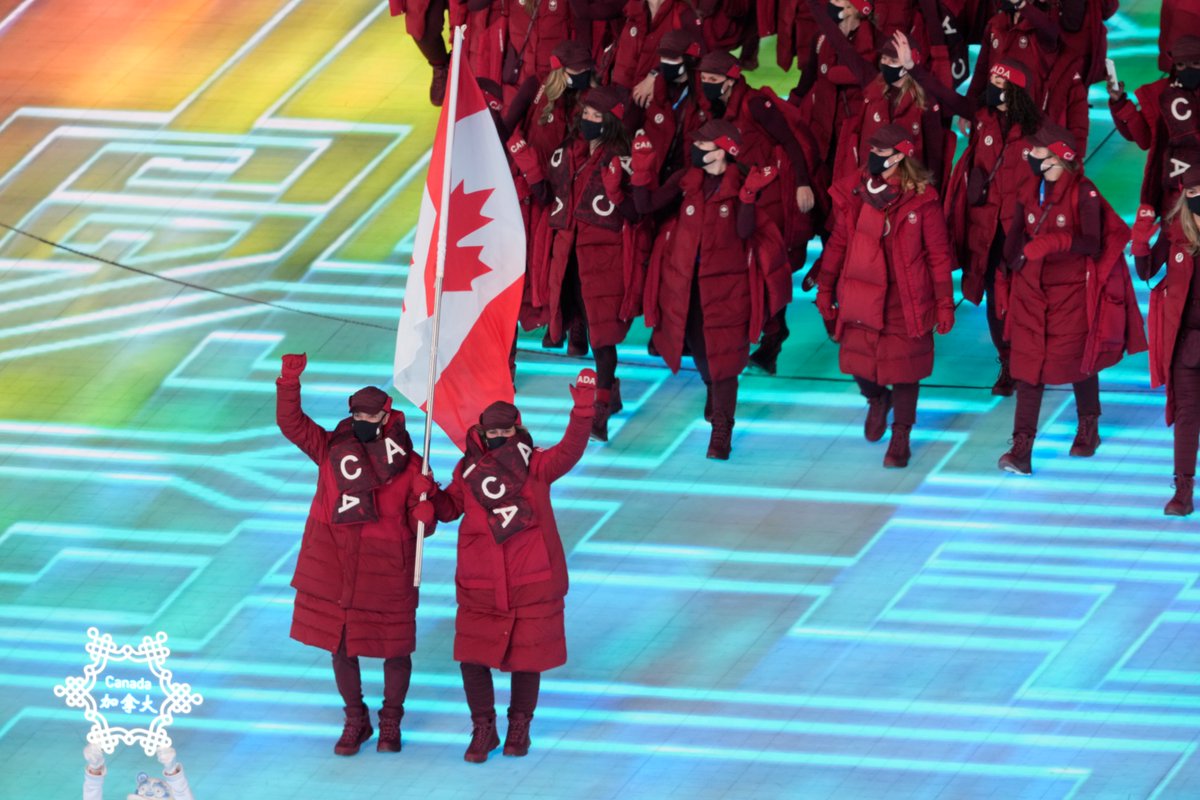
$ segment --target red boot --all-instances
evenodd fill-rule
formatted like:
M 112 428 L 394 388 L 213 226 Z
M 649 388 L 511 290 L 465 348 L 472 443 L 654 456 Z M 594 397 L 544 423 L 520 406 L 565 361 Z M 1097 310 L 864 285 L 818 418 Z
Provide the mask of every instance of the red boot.
M 887 417 L 892 405 L 892 392 L 886 389 L 878 397 L 868 398 L 868 411 L 864 425 L 864 437 L 869 442 L 878 442 L 887 431 Z
M 490 753 L 500 746 L 500 741 L 496 730 L 494 713 L 488 716 L 472 716 L 473 728 L 471 741 L 464 755 L 464 760 L 470 763 L 485 763 Z
M 719 460 L 728 460 L 731 452 L 732 429 L 734 425 L 734 419 L 724 414 L 715 413 L 712 420 L 712 431 L 706 456 L 710 459 Z
M 884 468 L 903 468 L 907 467 L 911 454 L 909 441 L 910 437 L 911 426 L 894 424 L 892 428 L 892 435 L 883 462 Z
M 358 709 L 346 708 L 344 728 L 341 736 L 335 746 L 334 751 L 336 755 L 350 756 L 358 753 L 362 743 L 368 740 L 374 733 L 366 707 Z
M 1012 441 L 1012 448 L 999 459 L 998 464 L 999 469 L 1021 475 L 1027 476 L 1032 474 L 1031 461 L 1031 453 L 1034 439 L 1033 435 L 1022 433 L 1014 433 Z
M 1194 481 L 1194 476 L 1176 475 L 1175 482 L 1175 493 L 1164 509 L 1164 514 L 1172 516 L 1187 516 L 1193 513 L 1194 509 L 1193 499 Z
M 509 724 L 504 743 L 503 756 L 523 757 L 527 754 L 531 743 L 529 734 L 532 715 L 509 712 L 508 720 Z
M 379 736 L 377 740 L 377 752 L 401 752 L 401 738 L 400 725 L 402 713 L 391 709 L 383 708 L 379 713 Z

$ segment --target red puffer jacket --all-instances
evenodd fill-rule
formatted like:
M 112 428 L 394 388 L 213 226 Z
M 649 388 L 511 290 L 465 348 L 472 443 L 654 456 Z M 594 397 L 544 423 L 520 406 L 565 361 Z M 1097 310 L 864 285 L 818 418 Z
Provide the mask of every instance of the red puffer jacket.
M 645 273 L 644 258 L 636 255 L 650 250 L 639 230 L 627 219 L 626 208 L 632 209 L 632 200 L 610 197 L 603 184 L 602 172 L 607 169 L 614 155 L 601 148 L 590 153 L 589 144 L 576 134 L 552 154 L 548 166 L 548 176 L 554 195 L 549 213 L 540 219 L 534 242 L 540 260 L 531 263 L 531 274 L 536 284 L 534 296 L 545 300 L 550 336 L 560 342 L 564 331 L 561 303 L 563 286 L 572 261 L 577 266 L 590 340 L 594 348 L 623 342 L 633 319 L 639 315 Z
M 1045 242 L 1048 252 L 1043 258 L 1031 258 L 1016 271 L 998 270 L 996 286 L 998 308 L 1005 318 L 1005 333 L 1011 344 L 1010 370 L 1013 378 L 1033 384 L 1073 384 L 1118 362 L 1126 354 L 1147 350 L 1144 325 L 1123 251 L 1130 238 L 1129 228 L 1104 200 L 1089 179 L 1066 174 L 1049 190 L 1044 203 L 1039 203 L 1038 188 L 1032 181 L 1025 189 L 1016 210 L 1022 215 L 1014 220 L 1006 238 L 1006 255 L 1012 264 L 1028 243 Z M 1072 248 L 1087 247 L 1086 241 L 1095 239 L 1093 255 L 1071 252 Z
M 1026 66 L 1036 74 L 1036 85 L 1031 93 L 1035 102 L 1041 105 L 1057 47 L 1061 39 L 1056 10 L 1045 11 L 1038 8 L 1031 2 L 1020 12 L 1020 18 L 1015 24 L 1009 13 L 1001 11 L 992 16 L 988 22 L 967 94 L 971 97 L 981 97 L 989 79 L 992 65 L 1004 59 L 1013 59 Z
M 739 237 L 736 226 L 741 205 L 738 196 L 743 180 L 737 168 L 728 168 L 711 195 L 704 195 L 705 171 L 690 166 L 680 180 L 681 200 L 675 217 L 659 231 L 646 283 L 646 324 L 654 329 L 654 343 L 673 373 L 680 369 L 693 280 L 697 280 L 704 325 L 704 338 L 712 380 L 717 381 L 737 376 L 746 365 L 750 343 L 758 340 L 764 320 L 790 302 L 791 281 L 781 235 L 763 212 L 756 213 L 754 235 L 746 240 Z
M 1028 145 L 1020 126 L 1012 125 L 1004 136 L 1000 113 L 984 107 L 976 113 L 968 146 L 951 173 L 945 204 L 949 232 L 955 248 L 956 263 L 963 268 L 962 291 L 964 298 L 977 305 L 982 301 L 989 253 L 998 230 L 1007 230 L 1013 217 L 1019 189 L 1034 180 L 1024 158 Z M 978 185 L 986 184 L 986 200 L 975 205 L 971 201 L 979 189 Z
M 882 384 L 915 383 L 931 374 L 933 362 L 932 335 L 939 305 L 953 305 L 950 247 L 939 197 L 932 186 L 920 193 L 905 191 L 883 212 L 864 201 L 867 184 L 860 176 L 837 181 L 832 189 L 835 225 L 824 252 L 818 281 L 822 291 L 834 292 L 838 306 L 834 338 L 840 342 L 839 363 L 843 372 Z M 883 183 L 875 178 L 872 185 Z
M 842 142 L 837 151 L 834 172 L 834 181 L 860 174 L 867 161 L 870 148 L 868 142 L 878 129 L 892 123 L 898 124 L 912 132 L 918 160 L 933 172 L 935 184 L 941 186 L 945 167 L 952 163 L 955 139 L 944 130 L 940 107 L 934 98 L 927 96 L 925 109 L 918 105 L 912 92 L 907 92 L 895 103 L 882 78 L 877 78 L 863 91 L 863 102 L 858 113 L 847 120 L 842 132 Z
M 460 662 L 481 664 L 510 671 L 544 671 L 565 663 L 566 651 L 563 623 L 563 599 L 568 591 L 568 575 L 564 552 L 550 499 L 550 484 L 567 473 L 579 461 L 586 447 L 592 416 L 573 410 L 561 443 L 547 449 L 534 448 L 529 460 L 529 473 L 519 494 L 532 508 L 532 520 L 526 528 L 497 545 L 488 522 L 488 511 L 465 484 L 463 474 L 472 455 L 486 452 L 478 427 L 468 433 L 467 457 L 457 465 L 450 486 L 435 493 L 433 500 L 439 519 L 446 522 L 462 517 L 459 527 L 456 591 L 459 608 L 453 657 Z
M 1168 244 L 1166 255 L 1166 275 L 1151 291 L 1149 314 L 1149 363 L 1152 387 L 1167 385 L 1166 421 L 1168 425 L 1173 424 L 1175 416 L 1172 364 L 1177 343 L 1183 329 L 1183 324 L 1189 309 L 1195 302 L 1192 291 L 1200 258 L 1192 253 L 1177 217 L 1164 231 Z
M 1200 91 L 1188 91 L 1178 86 L 1172 86 L 1168 77 L 1143 86 L 1136 90 L 1137 106 L 1126 98 L 1115 103 L 1110 100 L 1110 108 L 1116 128 L 1123 137 L 1148 151 L 1142 186 L 1141 202 L 1152 205 L 1165 217 L 1179 193 L 1179 179 L 1188 168 L 1200 165 Z
M 344 635 L 348 655 L 387 658 L 411 654 L 415 647 L 415 611 L 418 604 L 418 590 L 412 586 L 417 524 L 410 517 L 417 500 L 411 493 L 412 478 L 421 471 L 422 459 L 413 452 L 405 469 L 374 492 L 378 521 L 360 524 L 331 524 L 340 496 L 330 455 L 330 444 L 334 437 L 350 432 L 350 419 L 343 419 L 332 433 L 323 429 L 302 411 L 299 380 L 288 382 L 281 378 L 277 382 L 277 424 L 284 435 L 318 465 L 318 483 L 305 528 L 292 586 L 297 590 L 291 636 L 301 642 L 336 653 Z M 403 431 L 404 416 L 392 409 L 386 433 Z
M 569 0 L 533 0 L 528 8 L 515 0 L 507 2 L 507 30 L 510 58 L 519 58 L 521 65 L 519 76 L 514 82 L 517 86 L 528 77 L 535 77 L 539 82 L 544 81 L 551 69 L 550 58 L 555 47 L 563 41 L 571 38 L 574 30 Z M 536 17 L 531 15 L 536 6 Z
M 657 51 L 661 39 L 668 32 L 688 25 L 699 27 L 700 21 L 685 0 L 664 0 L 651 19 L 646 0 L 631 0 L 624 8 L 626 22 L 614 46 L 610 82 L 631 89 L 637 85 L 651 70 L 656 68 L 660 58 Z

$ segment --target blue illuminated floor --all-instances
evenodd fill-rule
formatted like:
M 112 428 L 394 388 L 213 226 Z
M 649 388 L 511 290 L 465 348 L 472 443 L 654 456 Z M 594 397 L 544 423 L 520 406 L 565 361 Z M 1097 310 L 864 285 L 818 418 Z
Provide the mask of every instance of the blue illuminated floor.
M 863 798 L 1194 798 L 1200 796 L 1200 589 L 1200 522 L 1161 516 L 1171 492 L 1171 438 L 1141 355 L 1103 374 L 1102 447 L 1094 459 L 1068 458 L 1075 414 L 1069 392 L 1048 392 L 1030 479 L 998 473 L 994 461 L 1008 447 L 1013 402 L 988 394 L 995 368 L 980 310 L 964 305 L 923 392 L 909 469 L 882 470 L 884 445 L 862 441 L 863 401 L 842 375 L 808 297 L 794 304 L 779 378 L 744 378 L 730 463 L 707 462 L 702 386 L 693 371 L 674 377 L 646 353 L 643 328 L 620 350 L 624 405 L 608 445 L 590 444 L 582 464 L 556 486 L 556 508 L 569 555 L 568 665 L 545 676 L 529 757 L 464 765 L 469 721 L 452 657 L 454 528 L 429 540 L 413 680 L 400 755 L 332 756 L 341 716 L 326 654 L 290 641 L 290 578 L 316 471 L 274 428 L 274 382 L 281 353 L 308 351 L 305 404 L 316 420 L 332 426 L 354 388 L 386 381 L 433 116 L 423 104 L 424 68 L 377 1 L 205 3 L 0 2 L 0 220 L 76 249 L 74 253 L 0 230 L 0 800 L 78 797 L 86 723 L 51 688 L 83 668 L 85 631 L 92 624 L 126 642 L 168 631 L 176 679 L 190 682 L 206 701 L 171 729 L 199 800 L 387 798 Z M 567 382 L 587 361 L 542 351 L 539 332 L 522 338 L 517 397 L 536 442 L 551 444 L 566 424 Z M 1101 94 L 1094 90 L 1092 175 L 1126 218 L 1132 214 L 1142 157 L 1110 132 Z M 1112 26 L 1114 57 L 1131 85 L 1146 80 L 1157 3 L 1127 2 Z M 154 762 L 127 748 L 112 758 L 108 797 L 122 797 Z M 431 455 L 437 474 L 448 476 L 456 453 L 440 436 Z M 277 304 L 255 304 L 161 280 L 165 277 Z M 369 703 L 379 706 L 378 663 L 368 662 Z M 159 277 L 127 272 L 84 255 L 116 260 Z

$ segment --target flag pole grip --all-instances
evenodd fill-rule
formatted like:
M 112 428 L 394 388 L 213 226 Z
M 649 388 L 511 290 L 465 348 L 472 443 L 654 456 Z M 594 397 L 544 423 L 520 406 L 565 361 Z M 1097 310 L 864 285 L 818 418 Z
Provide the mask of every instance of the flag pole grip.
M 449 78 L 449 88 L 444 115 L 446 122 L 446 132 L 438 223 L 432 336 L 428 370 L 426 417 L 424 434 L 422 474 L 429 475 L 429 455 L 434 414 L 435 383 L 442 303 L 441 303 L 447 253 L 448 222 L 452 179 L 453 149 L 457 115 L 461 53 L 465 26 L 457 26 L 454 31 Z M 420 587 L 422 575 L 424 543 L 424 524 L 418 523 L 413 579 L 413 587 Z

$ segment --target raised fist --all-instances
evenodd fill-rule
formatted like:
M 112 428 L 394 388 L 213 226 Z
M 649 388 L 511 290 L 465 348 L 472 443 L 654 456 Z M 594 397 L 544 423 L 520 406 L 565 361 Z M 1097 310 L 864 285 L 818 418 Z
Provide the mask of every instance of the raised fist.
M 568 388 L 574 401 L 575 408 L 591 408 L 595 402 L 598 385 L 596 372 L 589 368 L 584 368 L 578 375 L 574 384 Z
M 177 770 L 178 765 L 176 759 L 177 755 L 175 749 L 169 747 L 159 748 L 155 755 L 157 759 L 164 766 L 164 773 L 170 774 Z
M 105 760 L 102 752 L 94 743 L 88 743 L 83 750 L 83 755 L 88 766 L 94 772 L 98 773 L 105 766 Z
M 644 186 L 650 184 L 653 180 L 655 169 L 655 153 L 653 143 L 643 132 L 634 139 L 632 145 L 631 166 L 633 173 L 631 182 L 636 186 Z
M 307 358 L 306 354 L 287 354 L 282 357 L 281 377 L 288 379 L 296 379 L 302 374 L 306 367 L 307 363 Z

